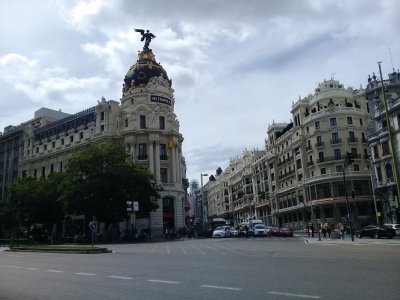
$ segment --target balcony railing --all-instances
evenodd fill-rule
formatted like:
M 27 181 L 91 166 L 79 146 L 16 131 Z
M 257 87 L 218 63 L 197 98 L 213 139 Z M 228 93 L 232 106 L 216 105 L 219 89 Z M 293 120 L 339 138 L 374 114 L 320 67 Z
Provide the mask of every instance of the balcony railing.
M 148 159 L 148 155 L 146 154 L 140 154 L 142 155 L 138 155 L 138 160 L 147 160 Z
M 350 143 L 358 143 L 358 138 L 350 137 L 348 139 L 349 144 Z
M 338 144 L 342 143 L 342 140 L 339 138 L 331 140 L 330 139 L 330 143 L 333 144 Z
M 316 148 L 321 147 L 325 146 L 324 145 L 324 142 L 317 142 L 315 145 Z

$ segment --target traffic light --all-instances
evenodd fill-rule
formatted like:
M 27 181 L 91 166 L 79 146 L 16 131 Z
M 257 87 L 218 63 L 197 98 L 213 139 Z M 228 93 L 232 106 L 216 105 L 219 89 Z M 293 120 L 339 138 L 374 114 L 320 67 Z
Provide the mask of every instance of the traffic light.
M 354 162 L 353 153 L 349 152 L 346 151 L 346 165 L 348 166 L 352 164 Z

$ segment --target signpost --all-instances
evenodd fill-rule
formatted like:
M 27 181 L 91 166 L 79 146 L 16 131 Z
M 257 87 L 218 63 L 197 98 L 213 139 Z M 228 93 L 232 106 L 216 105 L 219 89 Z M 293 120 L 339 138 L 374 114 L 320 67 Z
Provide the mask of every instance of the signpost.
M 134 225 L 136 222 L 136 212 L 139 211 L 139 203 L 136 201 L 132 201 L 128 200 L 130 201 L 126 201 L 127 207 L 127 212 L 131 212 L 131 218 L 132 230 L 132 234 L 134 234 Z

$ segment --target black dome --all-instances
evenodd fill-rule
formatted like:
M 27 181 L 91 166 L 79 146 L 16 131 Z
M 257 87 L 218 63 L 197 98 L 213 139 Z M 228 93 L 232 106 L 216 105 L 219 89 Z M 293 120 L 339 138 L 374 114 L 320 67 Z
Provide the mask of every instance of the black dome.
M 162 66 L 155 61 L 155 56 L 150 49 L 148 50 L 144 50 L 138 54 L 138 58 L 137 62 L 133 65 L 131 67 L 125 76 L 124 81 L 124 91 L 126 91 L 133 87 L 145 86 L 149 82 L 150 78 L 162 76 L 165 79 L 169 81 L 171 87 L 171 83 L 166 72 Z

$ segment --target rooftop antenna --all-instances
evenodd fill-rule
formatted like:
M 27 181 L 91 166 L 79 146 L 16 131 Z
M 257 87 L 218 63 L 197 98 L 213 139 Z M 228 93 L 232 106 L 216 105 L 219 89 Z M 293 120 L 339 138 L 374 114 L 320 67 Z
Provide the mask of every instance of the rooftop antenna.
M 391 54 L 391 50 L 389 47 L 389 51 L 391 63 L 393 71 L 395 71 L 393 64 L 392 55 Z

